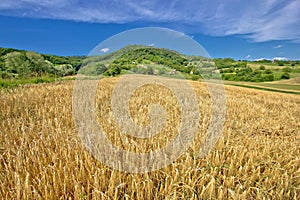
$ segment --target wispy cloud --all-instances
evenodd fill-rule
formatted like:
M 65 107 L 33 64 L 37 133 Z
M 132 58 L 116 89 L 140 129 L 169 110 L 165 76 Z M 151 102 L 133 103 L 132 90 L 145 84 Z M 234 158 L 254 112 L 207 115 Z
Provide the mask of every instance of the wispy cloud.
M 261 58 L 253 59 L 254 61 L 269 60 L 296 60 L 298 59 L 293 59 L 286 57 L 274 57 L 272 58 Z
M 255 61 L 270 60 L 272 59 L 267 58 L 256 58 L 258 59 L 252 59 Z
M 290 60 L 286 57 L 275 57 L 271 60 Z
M 102 48 L 100 51 L 105 53 L 109 51 L 111 49 L 107 48 Z
M 252 56 L 249 54 L 245 57 L 248 59 Z
M 247 5 L 244 0 L 227 0 L 226 3 L 222 0 L 213 0 L 209 1 L 203 0 L 172 1 L 150 0 L 141 1 L 139 0 L 125 0 L 121 1 L 115 0 L 108 1 L 102 0 L 16 0 L 0 0 L 0 11 L 1 15 L 17 16 L 24 16 L 42 18 L 61 19 L 99 23 L 124 23 L 140 21 L 169 24 L 170 27 L 182 27 L 188 34 L 203 33 L 216 36 L 233 35 L 238 34 L 250 39 L 255 42 L 260 42 L 274 40 L 289 40 L 300 43 L 300 0 L 268 0 L 264 1 L 258 0 L 254 0 Z
M 275 49 L 282 48 L 284 46 L 282 45 L 278 45 L 273 47 Z

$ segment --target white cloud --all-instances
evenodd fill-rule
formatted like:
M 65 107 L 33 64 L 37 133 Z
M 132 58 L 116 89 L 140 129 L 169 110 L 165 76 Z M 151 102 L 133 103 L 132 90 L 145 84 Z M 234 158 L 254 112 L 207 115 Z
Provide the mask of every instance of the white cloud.
M 54 8 L 66 6 L 72 1 L 66 0 L 21 0 L 21 2 L 25 5 L 29 5 L 29 4 L 37 6 L 50 7 L 54 7 Z
M 248 59 L 252 56 L 249 54 L 245 57 Z
M 105 53 L 109 51 L 109 48 L 102 48 L 100 51 Z
M 203 0 L 192 0 L 182 1 L 176 0 L 172 1 L 150 0 L 141 1 L 139 0 L 125 0 L 121 1 L 113 0 L 111 1 L 99 0 L 15 0 L 0 0 L 0 9 L 1 15 L 21 16 L 25 13 L 29 17 L 61 19 L 100 23 L 123 23 L 139 21 L 168 24 L 169 28 L 177 28 L 179 27 L 189 34 L 199 33 L 199 32 L 217 36 L 240 34 L 256 42 L 260 42 L 274 40 L 291 40 L 300 44 L 300 0 L 268 0 L 264 1 L 258 0 L 252 0 L 251 3 L 247 3 L 243 0 L 227 0 L 226 3 L 222 0 L 213 0 L 209 1 Z
M 282 48 L 284 46 L 282 45 L 278 45 L 273 47 L 275 49 Z
M 258 59 L 254 59 L 254 61 L 258 61 L 267 60 L 271 60 L 267 58 L 256 58 Z
M 272 58 L 263 58 L 253 59 L 254 61 L 269 60 L 296 60 L 298 59 L 293 59 L 286 57 L 274 57 Z
M 286 57 L 275 57 L 271 60 L 288 60 L 288 58 Z
M 18 15 L 18 13 L 17 9 L 27 10 L 25 11 L 27 12 L 34 11 L 30 13 L 34 13 L 39 8 L 43 7 L 47 9 L 55 8 L 59 8 L 67 6 L 68 4 L 72 2 L 72 0 L 13 0 L 15 1 L 7 0 L 1 0 L 0 5 L 0 9 L 8 10 L 12 11 L 12 15 Z M 9 15 L 8 13 L 4 13 L 4 14 Z
M 0 9 L 11 9 L 13 7 L 14 3 L 15 2 L 7 1 L 8 2 L 2 1 L 4 2 L 0 2 Z

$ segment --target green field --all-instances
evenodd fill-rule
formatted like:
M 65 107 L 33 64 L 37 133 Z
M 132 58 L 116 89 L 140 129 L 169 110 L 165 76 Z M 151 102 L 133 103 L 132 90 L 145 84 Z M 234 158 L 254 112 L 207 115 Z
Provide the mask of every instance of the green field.
M 262 90 L 274 92 L 288 93 L 291 94 L 300 94 L 300 77 L 296 77 L 298 78 L 290 78 L 292 79 L 278 81 L 268 82 L 255 83 L 249 82 L 229 81 L 224 81 L 224 84 L 227 85 L 232 85 L 236 86 L 249 88 Z
M 295 90 L 300 91 L 300 85 L 285 84 L 275 83 L 260 83 L 256 85 L 262 86 L 274 88 L 288 90 Z

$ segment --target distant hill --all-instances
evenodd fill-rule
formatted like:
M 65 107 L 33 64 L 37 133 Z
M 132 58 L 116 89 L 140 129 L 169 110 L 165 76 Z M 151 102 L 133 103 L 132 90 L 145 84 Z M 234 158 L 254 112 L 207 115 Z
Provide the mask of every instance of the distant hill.
M 300 76 L 300 61 L 294 60 L 266 60 L 254 61 L 250 62 L 245 60 L 241 61 L 236 61 L 230 58 L 226 58 L 222 59 L 213 59 L 222 76 L 223 80 L 233 81 L 254 82 L 265 82 L 282 80 L 286 79 L 295 78 Z

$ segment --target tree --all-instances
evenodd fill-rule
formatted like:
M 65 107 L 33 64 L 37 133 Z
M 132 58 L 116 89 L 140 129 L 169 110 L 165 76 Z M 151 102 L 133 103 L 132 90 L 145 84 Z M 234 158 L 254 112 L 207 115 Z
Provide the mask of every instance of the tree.
M 101 63 L 97 63 L 95 66 L 96 74 L 99 75 L 106 71 L 106 69 L 105 65 Z
M 26 56 L 30 62 L 29 69 L 30 70 L 32 74 L 36 74 L 41 75 L 41 74 L 46 72 L 50 73 L 49 63 L 47 63 L 41 55 L 37 53 L 33 52 L 26 52 Z
M 121 68 L 119 66 L 115 65 L 109 69 L 110 73 L 110 75 L 115 76 L 120 74 L 121 72 Z
M 5 55 L 5 67 L 7 72 L 10 73 L 14 74 L 14 77 L 20 76 L 23 77 L 27 77 L 29 74 L 29 69 L 30 63 L 27 59 L 24 53 L 18 52 L 12 52 Z

